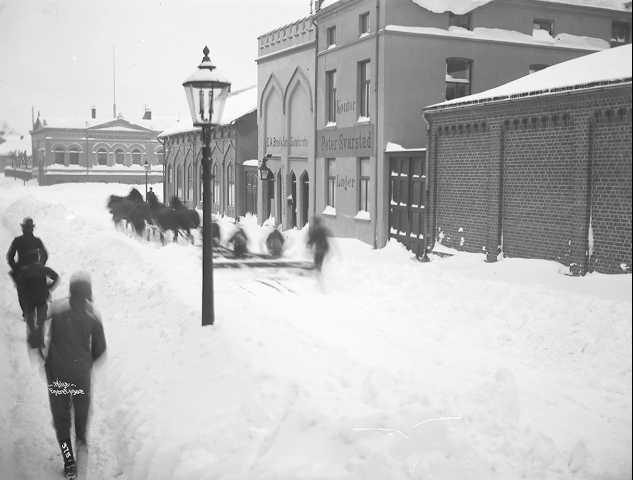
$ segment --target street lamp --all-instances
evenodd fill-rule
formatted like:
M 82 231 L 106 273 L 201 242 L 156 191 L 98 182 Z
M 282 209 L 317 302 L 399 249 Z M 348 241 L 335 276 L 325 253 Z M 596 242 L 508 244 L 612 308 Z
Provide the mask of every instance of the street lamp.
M 144 163 L 145 179 L 145 198 L 147 201 L 148 189 L 148 176 L 151 169 L 151 166 L 148 160 L 146 159 Z
M 267 161 L 271 159 L 272 155 L 271 154 L 267 154 L 262 160 L 260 166 L 259 165 L 260 180 L 265 181 L 269 180 L 271 176 L 272 172 L 267 166 Z
M 203 50 L 204 56 L 197 69 L 183 83 L 194 126 L 201 127 L 203 146 L 202 151 L 203 183 L 202 268 L 203 273 L 202 284 L 202 326 L 214 324 L 213 291 L 213 267 L 211 201 L 210 139 L 213 126 L 217 124 L 217 116 L 222 113 L 224 102 L 230 90 L 230 82 L 216 72 L 215 67 L 209 59 L 209 49 L 205 46 Z

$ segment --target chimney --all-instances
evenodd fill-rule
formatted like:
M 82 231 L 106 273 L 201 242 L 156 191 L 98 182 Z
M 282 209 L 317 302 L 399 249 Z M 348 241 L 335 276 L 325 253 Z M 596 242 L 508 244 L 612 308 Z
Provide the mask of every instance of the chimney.
M 142 118 L 144 120 L 151 120 L 152 118 L 151 106 L 145 105 L 145 110 L 144 114 Z
M 96 119 L 96 108 L 95 106 L 91 106 L 90 108 L 91 114 L 91 119 Z

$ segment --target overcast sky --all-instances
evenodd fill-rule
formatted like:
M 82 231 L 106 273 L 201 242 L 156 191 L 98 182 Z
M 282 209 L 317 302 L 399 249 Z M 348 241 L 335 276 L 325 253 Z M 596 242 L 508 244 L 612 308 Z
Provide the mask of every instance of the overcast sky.
M 205 44 L 209 46 L 212 60 L 232 81 L 234 89 L 256 84 L 257 36 L 309 14 L 310 0 L 0 0 L 0 124 L 5 121 L 21 133 L 27 133 L 31 126 L 31 105 L 45 118 L 88 118 L 90 105 L 96 105 L 99 118 L 111 118 L 113 98 L 112 51 L 116 46 L 117 108 L 129 120 L 141 118 L 145 104 L 150 105 L 155 116 L 178 116 L 185 121 L 189 115 L 181 82 L 196 68 L 202 57 L 202 49 Z

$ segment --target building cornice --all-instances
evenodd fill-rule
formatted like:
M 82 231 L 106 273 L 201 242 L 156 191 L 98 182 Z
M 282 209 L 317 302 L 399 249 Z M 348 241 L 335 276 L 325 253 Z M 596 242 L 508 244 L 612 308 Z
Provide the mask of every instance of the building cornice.
M 316 40 L 311 40 L 306 42 L 298 44 L 279 50 L 261 56 L 255 59 L 255 62 L 258 63 L 266 61 L 279 56 L 287 55 L 296 51 L 306 49 L 314 45 Z

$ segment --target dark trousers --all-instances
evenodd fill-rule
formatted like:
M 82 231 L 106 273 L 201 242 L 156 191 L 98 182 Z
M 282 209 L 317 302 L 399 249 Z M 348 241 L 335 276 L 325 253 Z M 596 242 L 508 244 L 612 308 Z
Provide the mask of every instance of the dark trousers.
M 74 394 L 64 393 L 59 393 L 58 390 L 63 390 L 64 387 L 54 384 L 56 379 L 62 382 L 73 383 L 63 378 L 58 378 L 47 371 L 50 406 L 57 438 L 59 442 L 70 439 L 71 415 L 74 410 L 75 434 L 78 442 L 86 443 L 86 439 L 88 419 L 90 403 L 90 389 L 85 385 L 79 385 L 73 384 L 66 389 L 82 389 L 83 393 Z
M 47 308 L 48 306 L 46 302 L 41 304 L 35 305 L 30 302 L 24 300 L 20 303 L 23 309 L 24 318 L 28 326 L 30 331 L 34 331 L 36 327 L 35 320 L 37 320 L 37 327 L 41 326 L 45 321 L 47 316 Z
M 324 259 L 328 251 L 324 249 L 320 249 L 316 248 L 314 252 L 314 265 L 316 269 L 320 272 L 322 269 L 322 264 L 323 266 Z

